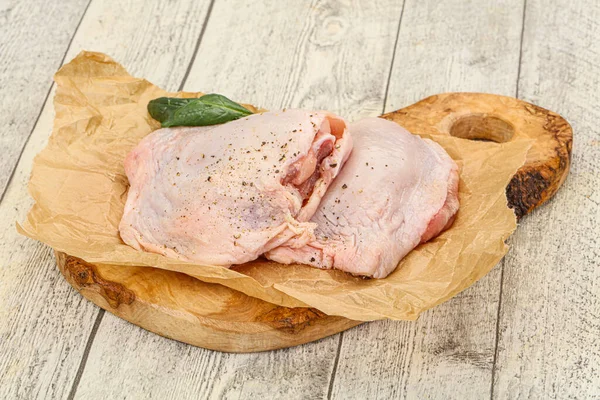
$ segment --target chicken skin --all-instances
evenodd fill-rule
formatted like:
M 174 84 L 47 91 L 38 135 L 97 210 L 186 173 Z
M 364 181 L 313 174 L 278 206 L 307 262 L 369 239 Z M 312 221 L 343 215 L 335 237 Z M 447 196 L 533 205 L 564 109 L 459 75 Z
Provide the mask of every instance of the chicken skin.
M 352 154 L 324 197 L 311 221 L 316 224 L 315 240 L 309 242 L 293 239 L 266 254 L 269 259 L 285 264 L 300 263 L 327 269 L 334 268 L 354 274 L 378 278 L 384 278 L 394 271 L 401 259 L 419 244 L 429 240 L 451 225 L 459 206 L 458 195 L 458 167 L 441 146 L 430 140 L 413 135 L 395 123 L 378 118 L 368 118 L 349 125 L 353 140 Z
M 122 241 L 137 249 L 162 254 L 172 258 L 206 264 L 228 266 L 248 262 L 293 238 L 299 244 L 314 240 L 315 223 L 309 222 L 329 186 L 341 169 L 353 147 L 344 120 L 329 113 L 300 110 L 285 110 L 257 114 L 224 124 L 206 127 L 160 129 L 147 136 L 126 156 L 125 169 L 130 185 L 124 212 L 119 228 Z

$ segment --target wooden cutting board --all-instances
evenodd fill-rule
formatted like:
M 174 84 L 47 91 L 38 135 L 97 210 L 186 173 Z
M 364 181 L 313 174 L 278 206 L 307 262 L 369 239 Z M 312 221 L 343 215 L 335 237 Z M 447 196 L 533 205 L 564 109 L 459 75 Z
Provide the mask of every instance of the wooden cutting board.
M 331 335 L 357 325 L 362 322 L 327 315 L 312 308 L 286 308 L 268 303 L 217 284 L 209 284 L 180 273 L 145 267 L 125 267 L 106 265 L 93 265 L 64 253 L 56 252 L 58 267 L 69 283 L 85 297 L 104 309 L 124 319 L 160 335 L 209 349 L 231 352 L 255 352 L 299 345 Z M 560 115 L 531 104 L 512 98 L 487 94 L 463 93 L 449 93 L 429 97 L 413 105 L 382 116 L 400 124 L 412 132 L 451 135 L 462 138 L 503 142 L 525 137 L 535 140 L 524 165 L 512 179 L 507 188 L 508 204 L 520 218 L 553 196 L 564 180 L 569 170 L 572 141 L 572 128 Z

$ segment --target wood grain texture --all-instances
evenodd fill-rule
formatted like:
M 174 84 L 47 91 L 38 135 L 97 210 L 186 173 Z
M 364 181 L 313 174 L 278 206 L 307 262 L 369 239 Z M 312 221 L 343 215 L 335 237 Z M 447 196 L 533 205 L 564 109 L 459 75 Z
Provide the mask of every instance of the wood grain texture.
M 159 269 L 90 264 L 80 259 L 56 252 L 58 267 L 69 283 L 85 297 L 101 307 L 122 318 L 161 335 L 201 347 L 229 352 L 248 352 L 269 350 L 293 346 L 320 339 L 361 323 L 338 317 L 328 316 L 315 309 L 305 308 L 292 309 L 278 306 L 248 296 L 220 285 L 205 283 L 184 274 Z
M 106 312 L 89 356 L 87 365 L 76 395 L 75 399 L 110 399 L 114 398 L 137 399 L 252 399 L 261 396 L 266 399 L 324 399 L 330 377 L 330 368 L 324 368 L 324 360 L 334 360 L 338 341 L 334 336 L 299 347 L 262 353 L 238 354 L 228 354 L 201 349 L 176 341 L 168 340 L 124 321 Z
M 454 92 L 485 92 L 508 96 L 515 96 L 518 71 L 522 25 L 523 0 L 453 0 L 441 2 L 430 0 L 423 1 L 407 0 L 398 41 L 385 112 L 393 111 L 437 93 Z
M 41 244 L 17 235 L 14 221 L 22 220 L 32 204 L 26 189 L 33 158 L 45 145 L 53 123 L 52 103 L 47 101 L 0 206 L 0 349 L 0 398 L 66 398 L 72 387 L 91 331 L 98 313 L 98 308 L 86 301 L 82 302 L 79 295 L 69 287 L 56 269 L 52 252 Z M 193 18 L 203 18 L 209 2 L 190 2 L 172 7 L 165 3 L 146 6 L 143 11 L 139 4 L 125 1 L 94 2 L 89 8 L 65 60 L 70 60 L 82 48 L 91 48 L 109 52 L 126 64 L 159 84 L 176 88 L 182 78 L 191 59 L 202 24 L 191 23 Z M 155 69 L 161 59 L 171 60 L 170 69 Z M 50 21 L 42 29 L 49 29 L 58 24 Z M 51 72 L 46 83 L 50 86 Z M 97 34 L 103 25 L 102 35 Z
M 50 249 L 17 235 L 14 224 L 17 219 L 24 217 L 31 203 L 24 189 L 31 166 L 30 160 L 21 163 L 26 170 L 20 184 L 20 197 L 5 195 L 0 207 L 0 399 L 66 397 L 78 366 L 85 343 L 97 312 L 92 305 L 73 296 L 73 291 L 55 271 L 55 262 Z M 0 85 L 2 92 L 0 99 L 0 121 L 4 127 L 0 133 L 0 199 L 4 192 L 20 153 L 35 124 L 52 82 L 51 77 L 61 63 L 71 39 L 88 3 L 84 0 L 63 4 L 40 1 L 7 1 L 0 3 Z M 34 147 L 34 154 L 41 149 L 42 145 Z M 19 178 L 15 176 L 12 186 Z M 52 116 L 46 121 L 52 123 Z
M 552 201 L 523 219 L 515 235 L 511 238 L 512 250 L 505 259 L 497 361 L 494 377 L 493 398 L 596 399 L 600 392 L 600 346 L 598 340 L 600 329 L 600 166 L 599 92 L 600 82 L 600 4 L 595 1 L 572 2 L 561 0 L 553 1 L 551 8 L 546 1 L 528 0 L 527 4 L 519 94 L 524 99 L 555 110 L 568 118 L 575 131 L 571 172 L 564 185 Z
M 334 398 L 395 398 L 470 399 L 489 398 L 495 346 L 497 312 L 499 301 L 501 264 L 477 283 L 449 301 L 424 313 L 414 322 L 397 322 L 383 321 L 361 326 L 344 333 L 338 367 L 332 392 Z M 420 1 L 408 0 L 405 6 L 389 88 L 385 112 L 390 112 L 437 93 L 452 92 L 489 92 L 509 96 L 515 96 L 518 70 L 523 1 L 492 0 L 483 2 L 458 0 L 444 1 Z
M 395 1 L 256 2 L 251 5 L 244 1 L 216 0 L 215 4 L 185 90 L 217 91 L 235 99 L 270 108 L 286 107 L 331 108 L 328 104 L 338 104 L 336 112 L 356 118 L 367 115 L 380 115 L 402 5 Z M 339 342 L 339 335 L 297 347 L 268 353 L 246 354 L 224 354 L 187 346 L 164 339 L 107 314 L 94 341 L 76 398 L 133 397 L 142 392 L 157 398 L 252 398 L 261 396 L 267 398 L 320 399 L 327 396 Z M 344 35 L 338 36 L 337 23 L 344 27 Z M 139 354 L 145 354 L 144 363 L 138 362 Z M 293 91 L 297 91 L 293 98 L 285 99 Z M 115 370 L 127 371 L 116 375 Z
M 101 0 L 93 0 L 73 42 L 66 58 L 67 62 L 82 50 L 91 50 L 105 53 L 125 64 L 130 74 L 143 77 L 167 90 L 177 90 L 185 76 L 188 66 L 194 55 L 195 47 L 208 11 L 210 1 L 141 2 Z
M 32 130 L 51 86 L 52 75 L 60 65 L 71 40 L 90 0 L 77 0 L 62 2 L 50 2 L 42 0 L 3 0 L 0 4 L 0 85 L 2 92 L 0 99 L 0 122 L 4 128 L 0 132 L 0 198 L 4 192 L 11 174 L 24 145 Z
M 393 52 L 393 46 L 403 2 L 389 0 L 365 1 L 355 0 L 287 2 L 278 5 L 243 2 L 238 0 L 218 0 L 185 88 L 189 91 L 218 92 L 235 99 L 269 109 L 297 107 L 329 110 L 351 120 L 380 115 Z M 265 25 L 259 25 L 258 15 Z M 237 38 L 249 38 L 241 41 Z

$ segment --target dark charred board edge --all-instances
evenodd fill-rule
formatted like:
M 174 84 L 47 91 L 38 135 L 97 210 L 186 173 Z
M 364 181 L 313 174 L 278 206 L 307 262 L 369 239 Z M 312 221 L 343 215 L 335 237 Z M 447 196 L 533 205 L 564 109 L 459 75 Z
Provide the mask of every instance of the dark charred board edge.
M 507 187 L 506 192 L 509 207 L 513 209 L 519 219 L 547 201 L 556 193 L 566 178 L 570 167 L 572 151 L 573 132 L 569 123 L 558 114 L 526 102 L 523 106 L 529 113 L 542 116 L 546 119 L 545 130 L 553 135 L 555 142 L 554 153 L 547 158 L 534 163 L 527 163 L 518 170 Z

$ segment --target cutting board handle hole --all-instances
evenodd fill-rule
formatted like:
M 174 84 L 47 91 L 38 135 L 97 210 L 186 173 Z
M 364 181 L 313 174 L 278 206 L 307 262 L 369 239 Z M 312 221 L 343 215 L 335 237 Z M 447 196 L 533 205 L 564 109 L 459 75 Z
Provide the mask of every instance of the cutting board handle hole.
M 510 141 L 514 135 L 515 131 L 514 126 L 510 123 L 496 116 L 491 116 L 484 114 L 471 114 L 460 118 L 450 127 L 450 135 L 464 139 L 490 141 L 501 143 Z

